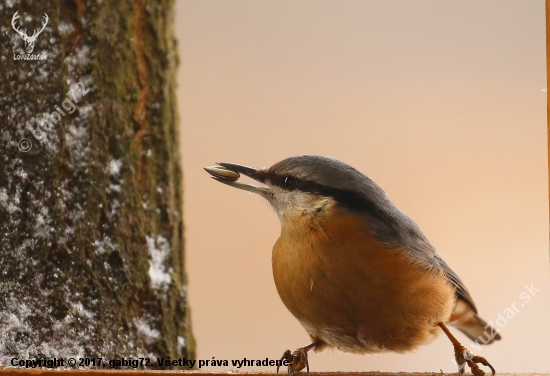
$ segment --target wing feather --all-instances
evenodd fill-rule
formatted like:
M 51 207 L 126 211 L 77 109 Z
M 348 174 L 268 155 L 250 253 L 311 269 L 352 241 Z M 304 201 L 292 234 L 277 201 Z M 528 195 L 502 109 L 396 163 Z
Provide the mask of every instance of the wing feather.
M 431 244 L 426 242 L 420 242 L 416 246 L 406 248 L 411 252 L 413 257 L 425 264 L 429 264 L 430 267 L 435 267 L 441 270 L 443 270 L 447 279 L 455 289 L 456 298 L 461 300 L 465 303 L 477 314 L 477 308 L 471 295 L 462 281 L 458 276 L 448 265 Z

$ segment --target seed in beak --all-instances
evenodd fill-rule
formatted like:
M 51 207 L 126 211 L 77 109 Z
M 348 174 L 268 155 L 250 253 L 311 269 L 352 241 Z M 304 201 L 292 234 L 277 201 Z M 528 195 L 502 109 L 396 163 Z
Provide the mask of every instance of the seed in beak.
M 232 171 L 227 169 L 222 166 L 217 165 L 213 165 L 215 166 L 204 167 L 205 171 L 206 171 L 214 177 L 226 180 L 235 181 L 239 179 L 240 175 L 239 173 Z

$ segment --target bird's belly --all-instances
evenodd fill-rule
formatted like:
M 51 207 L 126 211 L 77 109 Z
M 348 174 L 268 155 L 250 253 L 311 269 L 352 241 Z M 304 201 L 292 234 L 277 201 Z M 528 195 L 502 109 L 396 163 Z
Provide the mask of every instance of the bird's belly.
M 317 242 L 301 242 L 289 237 L 281 236 L 275 245 L 273 252 L 273 273 L 278 292 L 284 304 L 312 337 L 320 339 L 327 344 L 348 352 L 367 353 L 386 351 L 407 351 L 432 340 L 438 332 L 437 323 L 447 321 L 454 301 L 454 290 L 446 281 L 442 273 L 415 265 L 402 251 L 387 249 L 374 241 L 344 242 L 340 244 Z

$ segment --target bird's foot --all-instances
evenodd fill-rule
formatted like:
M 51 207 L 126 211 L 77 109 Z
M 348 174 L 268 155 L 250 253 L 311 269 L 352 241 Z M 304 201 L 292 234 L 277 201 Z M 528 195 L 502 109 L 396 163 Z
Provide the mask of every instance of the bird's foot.
M 481 364 L 490 368 L 493 376 L 495 374 L 495 370 L 489 362 L 483 357 L 474 355 L 467 349 L 459 343 L 454 345 L 455 354 L 455 358 L 459 368 L 459 373 L 463 375 L 466 364 L 470 367 L 471 371 L 474 376 L 482 376 L 486 373 L 476 364 Z
M 310 345 L 306 347 L 300 348 L 291 353 L 290 350 L 286 350 L 281 358 L 281 362 L 282 364 L 286 363 L 287 365 L 288 375 L 291 376 L 305 368 L 307 369 L 307 373 L 309 374 L 308 353 Z M 277 367 L 277 374 L 279 371 L 279 364 Z
M 492 375 L 495 375 L 495 370 L 492 366 L 484 357 L 476 356 L 473 354 L 458 341 L 452 334 L 448 329 L 445 324 L 441 323 L 438 324 L 453 344 L 455 355 L 455 359 L 459 368 L 459 373 L 463 375 L 466 364 L 470 367 L 471 371 L 474 376 L 482 376 L 486 373 L 476 364 L 482 364 L 490 368 L 492 372 Z

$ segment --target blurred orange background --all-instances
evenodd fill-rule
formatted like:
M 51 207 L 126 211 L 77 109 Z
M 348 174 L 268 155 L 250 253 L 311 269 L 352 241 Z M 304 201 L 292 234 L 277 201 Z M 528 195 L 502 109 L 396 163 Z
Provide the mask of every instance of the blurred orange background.
M 476 354 L 486 357 L 499 372 L 550 371 L 550 303 L 546 118 L 545 24 L 543 0 L 424 1 L 252 1 L 177 0 L 175 18 L 181 58 L 178 86 L 185 201 L 186 251 L 190 303 L 199 359 L 278 359 L 284 351 L 309 344 L 309 337 L 283 305 L 276 292 L 271 273 L 271 249 L 281 229 L 276 214 L 261 199 L 212 181 L 202 167 L 221 161 L 265 167 L 287 157 L 302 154 L 320 154 L 335 157 L 361 170 L 384 188 L 395 204 L 412 218 L 469 288 L 484 319 L 494 321 L 515 302 L 520 311 L 501 328 L 502 342 L 476 350 L 465 336 L 454 330 L 458 338 Z M 401 371 L 456 372 L 451 343 L 443 334 L 434 342 L 408 354 L 352 355 L 330 350 L 310 355 L 311 371 Z M 530 284 L 539 289 L 527 304 L 519 298 Z M 273 367 L 246 367 L 238 371 L 274 371 Z M 206 368 L 222 371 L 230 368 Z

